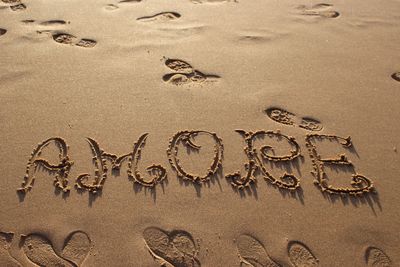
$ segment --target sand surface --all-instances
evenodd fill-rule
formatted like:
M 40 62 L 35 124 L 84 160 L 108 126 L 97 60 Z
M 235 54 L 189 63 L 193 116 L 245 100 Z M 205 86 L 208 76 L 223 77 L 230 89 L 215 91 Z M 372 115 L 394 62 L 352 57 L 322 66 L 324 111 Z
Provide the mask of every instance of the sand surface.
M 0 135 L 1 141 L 0 160 L 0 266 L 256 266 L 400 266 L 400 195 L 396 190 L 400 188 L 400 1 L 342 0 L 330 1 L 246 0 L 228 1 L 206 0 L 141 0 L 128 1 L 108 0 L 20 0 L 1 0 L 0 5 Z

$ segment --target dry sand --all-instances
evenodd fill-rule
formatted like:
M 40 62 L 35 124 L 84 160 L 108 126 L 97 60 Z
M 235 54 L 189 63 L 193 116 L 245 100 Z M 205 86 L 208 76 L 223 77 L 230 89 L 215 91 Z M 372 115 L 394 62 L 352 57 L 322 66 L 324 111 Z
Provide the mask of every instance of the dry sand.
M 1 0 L 0 5 L 0 116 L 1 120 L 0 239 L 0 266 L 241 266 L 400 266 L 399 166 L 400 132 L 400 1 L 342 0 L 333 1 L 243 0 L 232 1 L 202 0 L 126 0 L 65 0 Z

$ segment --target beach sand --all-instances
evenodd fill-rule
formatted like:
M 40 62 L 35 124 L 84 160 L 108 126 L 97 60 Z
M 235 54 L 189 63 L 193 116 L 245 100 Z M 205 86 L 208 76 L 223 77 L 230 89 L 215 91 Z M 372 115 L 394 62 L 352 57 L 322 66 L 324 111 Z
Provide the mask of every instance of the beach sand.
M 235 1 L 187 0 L 174 1 L 148 0 L 121 1 L 115 0 L 58 1 L 2 0 L 0 4 L 0 115 L 1 121 L 0 178 L 0 266 L 262 266 L 400 266 L 400 193 L 394 192 L 399 188 L 400 144 L 400 1 L 287 1 L 239 0 Z

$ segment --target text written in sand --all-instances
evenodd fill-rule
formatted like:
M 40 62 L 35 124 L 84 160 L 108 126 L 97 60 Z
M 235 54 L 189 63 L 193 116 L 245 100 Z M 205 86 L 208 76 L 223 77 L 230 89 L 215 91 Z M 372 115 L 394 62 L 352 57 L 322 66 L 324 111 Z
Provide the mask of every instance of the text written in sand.
M 245 175 L 238 171 L 224 176 L 235 189 L 242 190 L 257 181 L 256 177 L 260 175 L 268 182 L 280 189 L 294 191 L 301 187 L 300 179 L 295 174 L 286 172 L 280 176 L 272 175 L 269 163 L 289 164 L 302 157 L 301 147 L 295 138 L 284 134 L 279 131 L 264 130 L 252 131 L 235 130 L 243 139 L 245 145 L 243 149 L 247 159 L 245 166 Z M 174 134 L 170 140 L 166 151 L 166 155 L 173 170 L 179 178 L 199 185 L 207 182 L 222 169 L 224 147 L 223 141 L 216 133 L 204 130 L 183 130 Z M 361 195 L 375 191 L 372 180 L 358 173 L 353 164 L 344 153 L 332 157 L 322 156 L 317 146 L 319 142 L 327 141 L 350 151 L 354 148 L 350 137 L 343 137 L 326 134 L 306 134 L 305 139 L 305 144 L 312 163 L 312 169 L 311 173 L 314 177 L 314 183 L 321 191 L 331 194 L 354 195 Z M 94 177 L 87 173 L 79 174 L 74 180 L 74 185 L 77 190 L 89 191 L 90 193 L 95 194 L 102 190 L 110 171 L 119 171 L 123 163 L 127 164 L 127 177 L 137 185 L 152 188 L 163 182 L 167 177 L 167 170 L 163 165 L 153 164 L 147 167 L 148 174 L 145 175 L 139 171 L 138 165 L 149 134 L 145 133 L 140 136 L 130 152 L 120 155 L 109 153 L 103 150 L 98 142 L 91 138 L 87 138 L 93 157 Z M 33 188 L 36 173 L 41 169 L 47 170 L 54 179 L 54 186 L 64 192 L 70 191 L 69 174 L 73 165 L 69 155 L 69 147 L 64 139 L 59 137 L 52 137 L 36 145 L 27 162 L 25 175 L 21 187 L 16 190 L 23 195 Z M 192 173 L 185 169 L 178 153 L 183 148 L 193 151 L 199 151 L 203 148 L 196 143 L 196 137 L 210 138 L 213 144 L 213 154 L 208 169 L 201 174 Z M 333 185 L 325 171 L 325 167 L 334 168 L 346 167 L 352 174 L 346 173 L 349 185 L 341 186 Z M 287 152 L 277 155 L 274 148 L 269 145 L 257 147 L 255 142 L 267 139 L 274 140 L 288 147 Z M 42 152 L 49 149 L 50 144 L 58 149 L 58 156 L 56 162 L 50 156 L 42 157 Z

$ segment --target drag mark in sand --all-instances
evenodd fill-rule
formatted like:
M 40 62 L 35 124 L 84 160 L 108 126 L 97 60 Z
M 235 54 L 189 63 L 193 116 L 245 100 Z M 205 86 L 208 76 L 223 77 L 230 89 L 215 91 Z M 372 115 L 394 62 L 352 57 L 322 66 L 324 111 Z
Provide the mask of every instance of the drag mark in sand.
M 328 140 L 332 142 L 338 142 L 342 147 L 350 149 L 352 148 L 352 143 L 350 137 L 345 138 L 333 135 L 319 134 L 308 134 L 306 137 L 306 146 L 309 151 L 313 166 L 313 171 L 311 172 L 315 178 L 314 183 L 324 192 L 332 194 L 347 194 L 356 195 L 375 191 L 372 180 L 362 175 L 356 173 L 352 175 L 351 186 L 353 187 L 334 187 L 328 183 L 329 179 L 324 171 L 324 165 L 345 165 L 354 169 L 353 164 L 347 159 L 346 155 L 342 154 L 338 157 L 330 158 L 321 158 L 320 154 L 317 152 L 317 148 L 314 141 L 316 140 L 320 141 L 324 140 Z
M 320 131 L 324 128 L 323 127 L 320 121 L 316 119 L 309 117 L 303 117 L 299 118 L 293 113 L 281 108 L 275 107 L 270 107 L 264 111 L 270 119 L 271 119 L 281 124 L 296 126 L 311 131 Z
M 54 266 L 75 267 L 80 266 L 87 256 L 91 247 L 91 241 L 87 234 L 81 231 L 74 231 L 65 239 L 63 250 L 61 255 L 57 255 L 50 240 L 43 235 L 34 233 L 22 237 L 21 240 L 24 253 L 30 261 L 40 266 Z
M 365 256 L 365 260 L 367 264 L 368 267 L 390 267 L 392 266 L 392 262 L 390 258 L 380 249 L 375 247 L 369 247 L 366 249 Z
M 193 83 L 197 84 L 205 82 L 214 82 L 221 77 L 217 75 L 205 74 L 195 69 L 188 63 L 182 60 L 178 59 L 167 59 L 165 62 L 165 66 L 166 66 L 177 73 L 171 73 L 164 75 L 162 79 L 166 82 L 176 85 L 193 84 Z
M 212 176 L 220 169 L 222 165 L 223 149 L 222 139 L 218 137 L 216 133 L 209 132 L 204 130 L 192 131 L 187 130 L 185 131 L 181 131 L 175 134 L 172 138 L 169 143 L 169 147 L 167 151 L 168 158 L 171 165 L 176 172 L 179 178 L 181 178 L 185 180 L 189 180 L 196 183 L 209 181 Z M 197 150 L 197 151 L 201 149 L 201 147 L 193 143 L 194 138 L 199 135 L 207 135 L 211 137 L 215 142 L 214 149 L 214 157 L 210 167 L 205 175 L 199 175 L 193 174 L 186 172 L 180 164 L 180 161 L 178 157 L 178 146 L 180 143 L 184 146 L 189 149 Z
M 145 16 L 137 18 L 138 21 L 146 22 L 155 21 L 169 21 L 178 19 L 182 16 L 179 13 L 175 12 L 162 12 L 151 16 Z
M 145 244 L 151 255 L 159 262 L 160 266 L 167 266 L 171 265 L 174 267 L 200 267 L 201 265 L 196 257 L 199 250 L 191 234 L 185 231 L 179 230 L 168 232 L 156 227 L 149 227 L 144 230 L 143 235 Z
M 18 261 L 13 258 L 9 252 L 10 247 L 12 241 L 14 237 L 14 233 L 8 232 L 0 232 L 0 260 L 1 266 L 14 267 L 22 267 L 22 266 Z
M 68 185 L 68 175 L 71 168 L 73 162 L 69 160 L 68 151 L 68 147 L 64 139 L 58 137 L 54 137 L 46 140 L 41 143 L 33 150 L 26 166 L 26 171 L 23 182 L 21 186 L 17 191 L 25 194 L 33 187 L 35 180 L 35 174 L 40 167 L 42 167 L 46 170 L 51 173 L 56 173 L 54 180 L 54 187 L 61 189 L 65 193 L 71 189 Z M 46 159 L 40 157 L 43 150 L 52 143 L 59 149 L 58 163 L 54 164 L 51 163 Z
M 310 249 L 304 244 L 298 241 L 291 241 L 288 245 L 288 253 L 290 261 L 294 267 L 315 267 L 319 265 L 319 260 L 315 257 Z
M 254 237 L 249 235 L 242 235 L 237 238 L 236 243 L 238 251 L 238 255 L 241 262 L 254 267 L 280 267 L 281 265 L 277 263 L 272 259 L 271 259 L 262 243 Z
M 263 160 L 266 160 L 274 162 L 287 162 L 293 160 L 301 155 L 300 147 L 294 137 L 287 136 L 279 132 L 267 131 L 247 132 L 243 130 L 236 130 L 244 139 L 246 146 L 244 147 L 244 151 L 248 159 L 248 163 L 245 164 L 245 168 L 247 172 L 246 176 L 242 177 L 239 171 L 228 175 L 225 178 L 231 180 L 231 183 L 235 188 L 242 189 L 251 185 L 250 184 L 256 181 L 256 178 L 254 174 L 256 170 L 260 170 L 265 180 L 282 189 L 295 190 L 300 186 L 300 180 L 292 174 L 285 173 L 278 179 L 269 173 L 264 165 Z M 277 156 L 268 152 L 273 152 L 273 148 L 270 146 L 264 146 L 259 149 L 262 158 L 258 155 L 257 150 L 254 146 L 254 141 L 257 139 L 263 138 L 266 136 L 273 138 L 274 137 L 279 140 L 284 139 L 289 143 L 292 148 L 289 154 L 285 155 Z

